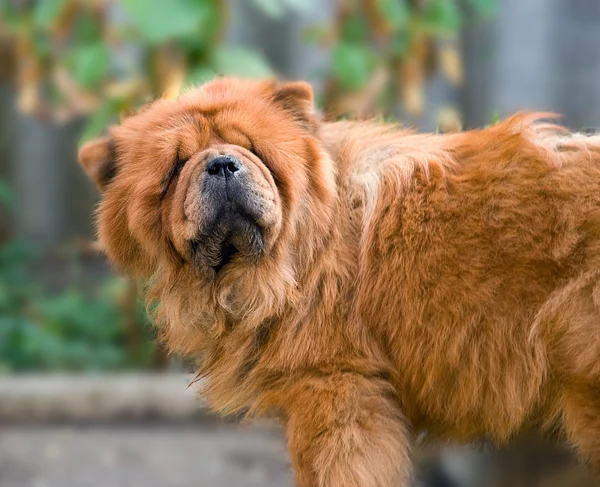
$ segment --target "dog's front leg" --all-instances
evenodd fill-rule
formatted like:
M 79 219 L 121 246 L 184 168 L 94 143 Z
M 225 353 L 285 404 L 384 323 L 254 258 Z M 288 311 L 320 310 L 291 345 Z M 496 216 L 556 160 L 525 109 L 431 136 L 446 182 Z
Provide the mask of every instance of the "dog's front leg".
M 324 375 L 307 375 L 298 380 L 285 392 L 286 432 L 298 487 L 404 487 L 408 485 L 411 468 L 410 451 L 411 435 L 392 386 L 382 379 L 368 378 L 352 373 L 340 373 Z

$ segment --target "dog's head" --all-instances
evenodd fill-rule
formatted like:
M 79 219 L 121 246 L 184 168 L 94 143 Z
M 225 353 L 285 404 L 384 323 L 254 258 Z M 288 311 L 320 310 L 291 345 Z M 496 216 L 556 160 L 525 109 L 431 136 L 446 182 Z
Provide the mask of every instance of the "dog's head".
M 319 236 L 328 224 L 335 194 L 334 173 L 330 159 L 325 155 L 316 136 L 320 126 L 313 113 L 313 94 L 309 85 L 301 82 L 278 84 L 272 81 L 255 81 L 221 78 L 181 95 L 177 100 L 158 100 L 110 130 L 108 136 L 85 144 L 80 151 L 80 162 L 103 193 L 97 215 L 99 237 L 111 261 L 128 274 L 153 279 L 161 287 L 179 288 L 179 294 L 202 293 L 203 311 L 222 309 L 234 316 L 247 318 L 253 313 L 264 316 L 268 307 L 274 308 L 290 295 L 299 269 L 315 250 Z

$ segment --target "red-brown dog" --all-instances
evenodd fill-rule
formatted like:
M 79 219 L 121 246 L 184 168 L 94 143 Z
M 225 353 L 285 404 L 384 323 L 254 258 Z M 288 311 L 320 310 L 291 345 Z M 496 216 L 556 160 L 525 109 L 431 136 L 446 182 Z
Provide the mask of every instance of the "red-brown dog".
M 182 95 L 177 101 L 160 100 L 110 130 L 108 136 L 81 148 L 81 163 L 103 191 L 98 216 L 99 236 L 111 260 L 126 273 L 149 280 L 148 300 L 157 304 L 157 324 L 171 350 L 199 357 L 200 374 L 207 378 L 206 398 L 220 413 L 274 414 L 283 419 L 299 487 L 376 487 L 408 485 L 411 441 L 420 430 L 451 440 L 467 441 L 483 438 L 502 443 L 523 430 L 560 431 L 592 464 L 600 465 L 600 138 L 573 135 L 558 127 L 541 124 L 536 116 L 517 116 L 487 129 L 451 135 L 418 135 L 388 124 L 345 122 L 322 124 L 314 117 L 312 91 L 306 83 L 253 82 L 222 78 Z

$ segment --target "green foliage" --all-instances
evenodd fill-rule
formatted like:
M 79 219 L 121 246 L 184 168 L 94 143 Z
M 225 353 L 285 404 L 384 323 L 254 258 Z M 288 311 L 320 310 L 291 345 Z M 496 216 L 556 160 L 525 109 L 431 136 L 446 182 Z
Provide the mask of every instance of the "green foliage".
M 167 44 L 184 60 L 185 70 L 184 81 L 187 86 L 205 82 L 218 75 L 229 75 L 243 77 L 260 78 L 274 75 L 262 53 L 242 46 L 228 46 L 220 44 L 218 34 L 223 27 L 224 16 L 216 0 L 173 0 L 168 2 L 139 0 L 117 0 L 128 15 L 127 23 L 122 29 L 122 38 L 143 49 L 142 56 L 149 61 Z M 84 51 L 71 68 L 77 83 L 87 89 L 96 88 L 108 74 L 105 62 L 110 59 L 110 50 L 106 58 L 99 48 Z M 118 113 L 128 108 L 131 103 L 139 100 L 117 98 L 108 96 L 97 111 L 91 114 L 82 139 L 88 140 L 101 134 L 105 127 L 117 118 Z M 153 72 L 147 63 L 141 66 L 142 71 L 131 73 L 133 77 L 150 81 L 156 91 L 153 96 L 160 95 L 162 82 L 169 77 L 169 72 Z M 271 14 L 277 14 L 279 6 L 284 11 L 289 8 L 298 8 L 301 3 L 293 0 L 262 1 L 261 7 L 269 10 Z M 86 63 L 92 70 L 83 69 Z M 173 69 L 180 69 L 176 64 Z
M 265 77 L 273 74 L 263 54 L 244 46 L 225 46 L 222 42 L 222 34 L 226 26 L 226 6 L 219 0 L 103 0 L 91 2 L 87 0 L 33 0 L 29 2 L 0 1 L 0 17 L 23 49 L 21 56 L 28 76 L 20 80 L 22 89 L 30 95 L 33 86 L 39 94 L 29 111 L 33 113 L 52 113 L 55 109 L 62 115 L 73 109 L 79 116 L 81 109 L 89 113 L 89 123 L 83 133 L 86 140 L 100 135 L 108 123 L 115 121 L 123 110 L 130 110 L 172 89 L 173 80 L 183 79 L 187 84 L 203 82 L 217 75 L 232 75 L 248 77 Z M 298 11 L 310 7 L 311 3 L 303 0 L 254 0 L 257 6 L 270 15 L 278 16 L 288 11 Z M 115 11 L 126 15 L 113 16 Z
M 432 34 L 442 35 L 455 33 L 460 29 L 462 22 L 462 16 L 456 0 L 431 0 L 428 4 L 424 17 L 420 27 L 424 30 Z
M 111 98 L 107 98 L 97 110 L 89 116 L 80 141 L 81 144 L 101 135 L 108 125 L 114 120 L 116 116 L 123 107 L 123 104 L 121 100 Z
M 14 196 L 12 190 L 6 181 L 0 180 L 0 210 L 7 209 L 11 208 L 14 202 Z
M 44 0 L 46 1 L 39 2 L 35 5 L 33 13 L 33 21 L 36 26 L 42 28 L 49 28 L 58 17 L 61 12 L 66 5 L 64 0 Z
M 102 26 L 98 21 L 97 17 L 92 14 L 92 12 L 85 10 L 79 12 L 69 30 L 72 37 L 69 46 L 73 48 L 84 45 L 97 43 L 101 42 L 107 44 L 103 34 Z
M 378 0 L 377 3 L 378 8 L 384 18 L 385 18 L 390 22 L 394 29 L 403 29 L 407 27 L 410 16 L 410 11 L 405 0 Z
M 377 62 L 376 56 L 368 47 L 361 44 L 350 42 L 342 42 L 337 45 L 333 51 L 332 64 L 332 69 L 334 74 L 344 87 L 351 90 L 356 89 L 366 84 Z
M 460 60 L 456 45 L 457 35 L 465 20 L 465 15 L 483 17 L 492 15 L 498 0 L 429 0 L 425 2 L 410 2 L 406 0 L 376 0 L 372 2 L 345 2 L 338 16 L 336 25 L 330 28 L 314 26 L 307 31 L 306 37 L 316 42 L 333 41 L 333 57 L 327 74 L 331 81 L 325 102 L 336 113 L 338 109 L 336 101 L 343 101 L 346 94 L 350 93 L 384 109 L 395 106 L 399 97 L 410 107 L 404 107 L 416 114 L 422 109 L 418 94 L 422 92 L 424 82 L 431 71 L 431 61 L 435 62 L 453 77 L 452 82 L 459 82 Z M 443 62 L 436 52 L 450 44 L 457 54 L 451 59 L 452 54 L 444 56 Z M 378 92 L 374 96 L 371 87 L 377 87 Z
M 29 60 L 25 70 L 31 76 L 23 84 L 24 92 L 31 96 L 33 84 L 42 96 L 25 98 L 38 105 L 40 99 L 49 105 L 30 109 L 39 113 L 48 113 L 55 108 L 89 113 L 89 124 L 85 131 L 85 139 L 100 135 L 106 124 L 117 120 L 120 112 L 134 108 L 158 96 L 177 91 L 174 85 L 183 80 L 186 85 L 202 83 L 217 75 L 252 77 L 272 77 L 273 73 L 263 54 L 247 46 L 223 45 L 228 17 L 228 2 L 219 0 L 32 0 L 28 2 L 0 1 L 0 16 L 25 49 L 20 58 Z M 336 3 L 335 23 L 323 26 L 313 25 L 308 28 L 304 38 L 327 44 L 332 54 L 331 64 L 318 75 L 327 78 L 326 109 L 347 94 L 373 96 L 381 106 L 394 106 L 399 98 L 416 110 L 419 104 L 415 94 L 420 92 L 425 72 L 430 73 L 430 61 L 439 59 L 434 53 L 437 40 L 446 37 L 453 43 L 466 15 L 488 17 L 495 12 L 498 0 L 429 0 L 425 2 L 412 2 L 408 0 L 377 0 L 368 2 L 353 0 Z M 256 9 L 276 20 L 290 14 L 318 8 L 319 0 L 247 0 Z M 409 70 L 403 69 L 404 60 L 419 58 Z M 445 62 L 454 65 L 452 73 L 456 75 L 458 63 L 446 58 Z M 372 95 L 369 86 L 381 91 Z
M 204 33 L 207 29 L 213 7 L 210 1 L 186 0 L 153 1 L 143 0 L 119 0 L 125 10 L 129 14 L 131 22 L 136 30 L 137 37 L 144 42 L 151 44 L 156 44 L 175 39 L 180 39 L 190 36 L 204 37 Z
M 476 15 L 486 18 L 488 18 L 496 14 L 498 6 L 497 0 L 469 0 L 469 5 L 472 9 Z
M 200 65 L 190 70 L 186 77 L 186 86 L 198 85 L 202 84 L 212 79 L 217 76 L 217 72 L 212 69 L 203 65 Z
M 74 78 L 78 85 L 86 89 L 98 89 L 110 67 L 110 51 L 104 42 L 95 42 L 88 44 L 74 47 L 66 58 L 66 63 L 72 73 Z
M 51 294 L 40 286 L 25 269 L 32 263 L 31 247 L 22 243 L 13 243 L 3 247 L 0 252 L 0 370 L 106 370 L 130 367 L 146 367 L 151 364 L 154 351 L 154 343 L 150 326 L 145 326 L 145 336 L 140 338 L 140 353 L 135 357 L 130 357 L 125 344 L 124 312 L 118 305 L 126 284 L 122 279 L 109 278 L 96 289 L 88 292 L 77 289 L 69 289 L 56 294 Z M 138 321 L 145 322 L 143 307 L 138 306 Z
M 146 319 L 143 306 L 139 302 L 135 309 L 135 322 L 143 324 L 135 356 L 131 356 L 125 345 L 126 320 L 131 318 L 124 312 L 122 302 L 127 293 L 127 283 L 122 279 L 113 277 L 105 280 L 94 290 L 70 288 L 58 293 L 52 293 L 37 281 L 31 270 L 39 256 L 30 242 L 10 241 L 0 246 L 0 371 L 53 370 L 101 370 L 131 367 L 147 367 L 152 361 L 154 354 L 153 332 Z M 5 207 L 12 200 L 8 191 L 7 197 L 0 202 L 0 206 Z M 0 189 L 8 187 L 0 179 Z
M 272 72 L 265 58 L 258 52 L 242 47 L 217 46 L 213 53 L 211 64 L 214 72 L 222 74 L 243 77 L 258 78 L 271 76 Z

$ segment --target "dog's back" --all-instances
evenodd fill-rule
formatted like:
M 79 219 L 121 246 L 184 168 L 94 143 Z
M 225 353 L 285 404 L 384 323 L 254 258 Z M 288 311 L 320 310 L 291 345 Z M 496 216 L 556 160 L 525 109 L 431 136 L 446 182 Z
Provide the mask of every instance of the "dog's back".
M 501 441 L 534 423 L 549 427 L 559 422 L 573 441 L 595 462 L 600 463 L 600 443 L 590 439 L 600 437 L 600 286 L 600 138 L 570 135 L 560 128 L 539 124 L 534 117 L 518 116 L 489 129 L 445 136 L 402 135 L 391 141 L 394 155 L 383 163 L 377 180 L 375 203 L 366 225 L 360 272 L 359 308 L 363 322 L 380 336 L 397 367 L 403 407 L 414 424 L 429 431 L 464 440 L 483 435 Z

